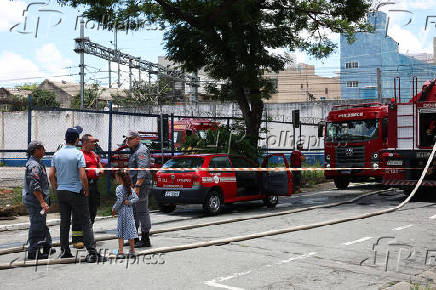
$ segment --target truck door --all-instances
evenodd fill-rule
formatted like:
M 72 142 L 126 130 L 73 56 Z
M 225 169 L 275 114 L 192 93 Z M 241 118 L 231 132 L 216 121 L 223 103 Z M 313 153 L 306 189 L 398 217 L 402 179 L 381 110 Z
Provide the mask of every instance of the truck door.
M 264 195 L 275 195 L 290 196 L 292 193 L 292 173 L 288 170 L 284 171 L 269 171 L 263 172 L 262 177 L 262 189 Z M 289 164 L 284 154 L 279 153 L 266 156 L 262 163 L 262 168 L 289 168 Z

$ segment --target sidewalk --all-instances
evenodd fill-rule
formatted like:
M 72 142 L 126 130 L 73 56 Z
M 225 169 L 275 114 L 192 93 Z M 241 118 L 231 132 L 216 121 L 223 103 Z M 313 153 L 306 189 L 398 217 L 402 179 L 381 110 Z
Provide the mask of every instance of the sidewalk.
M 9 220 L 0 220 L 0 232 L 5 231 L 23 230 L 28 229 L 30 225 L 28 216 L 19 216 L 15 219 Z M 47 217 L 47 226 L 52 226 L 61 224 L 60 223 L 60 218 L 59 213 L 49 213 Z M 95 221 L 102 220 L 112 218 L 112 216 L 97 216 Z

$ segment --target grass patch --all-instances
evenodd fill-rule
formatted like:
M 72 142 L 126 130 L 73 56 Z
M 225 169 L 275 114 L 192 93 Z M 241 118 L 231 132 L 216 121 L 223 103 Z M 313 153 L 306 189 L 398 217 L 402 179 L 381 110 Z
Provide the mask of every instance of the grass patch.
M 305 186 L 311 186 L 322 183 L 326 181 L 323 170 L 318 170 L 314 171 L 302 171 L 302 185 Z M 308 168 L 323 168 L 320 163 L 321 162 L 318 162 L 311 165 L 304 165 L 301 167 Z

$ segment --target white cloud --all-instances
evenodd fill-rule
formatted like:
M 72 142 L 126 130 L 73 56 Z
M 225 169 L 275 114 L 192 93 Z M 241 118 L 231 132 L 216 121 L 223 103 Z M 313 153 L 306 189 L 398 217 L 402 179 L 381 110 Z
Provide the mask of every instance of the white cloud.
M 47 78 L 53 80 L 59 81 L 63 80 L 68 81 L 75 81 L 70 75 L 70 71 L 66 66 L 71 66 L 72 62 L 71 60 L 64 58 L 54 44 L 50 43 L 43 46 L 35 50 L 35 61 L 14 52 L 3 50 L 0 55 L 0 84 L 3 86 L 11 86 L 27 82 L 39 82 L 42 80 Z
M 49 79 L 56 80 L 65 80 L 70 82 L 71 78 L 66 76 L 58 77 L 54 77 L 57 76 L 65 75 L 69 74 L 69 70 L 67 67 L 72 65 L 72 61 L 67 58 L 63 58 L 61 52 L 59 51 L 54 43 L 47 43 L 41 47 L 36 49 L 36 54 L 35 58 L 37 62 L 40 66 L 43 71 L 47 74 Z
M 6 86 L 10 86 L 11 84 L 25 82 L 31 82 L 32 80 L 28 81 L 24 80 L 20 81 L 19 80 L 10 82 L 7 82 L 7 80 L 20 79 L 28 78 L 32 78 L 36 76 L 43 76 L 37 65 L 30 60 L 25 58 L 20 55 L 13 52 L 3 50 L 0 55 L 0 83 Z
M 24 21 L 23 12 L 27 5 L 24 1 L 16 1 L 4 0 L 0 0 L 0 31 L 8 31 L 12 26 Z
M 422 36 L 419 40 L 414 33 L 406 29 L 404 29 L 398 25 L 390 25 L 388 31 L 388 35 L 392 37 L 395 41 L 399 43 L 399 49 L 400 53 L 432 53 L 432 48 L 428 46 L 423 46 L 427 43 L 422 41 Z

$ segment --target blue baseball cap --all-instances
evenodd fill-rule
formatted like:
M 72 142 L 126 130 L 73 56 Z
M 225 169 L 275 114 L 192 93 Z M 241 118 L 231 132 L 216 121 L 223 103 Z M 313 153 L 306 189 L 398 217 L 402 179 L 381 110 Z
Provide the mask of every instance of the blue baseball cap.
M 72 128 L 68 128 L 65 135 L 65 139 L 67 143 L 73 143 L 78 139 L 80 134 L 83 132 L 83 128 L 79 126 L 76 126 Z

